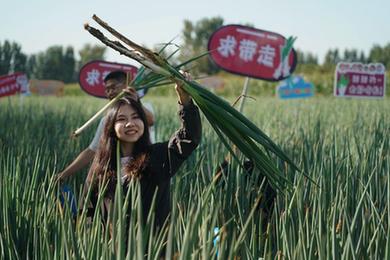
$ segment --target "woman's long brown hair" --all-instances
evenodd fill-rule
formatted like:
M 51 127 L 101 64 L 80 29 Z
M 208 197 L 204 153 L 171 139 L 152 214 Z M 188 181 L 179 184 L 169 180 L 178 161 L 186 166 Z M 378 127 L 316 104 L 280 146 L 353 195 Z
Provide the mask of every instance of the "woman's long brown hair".
M 134 158 L 126 165 L 124 170 L 128 180 L 131 178 L 141 178 L 144 169 L 148 158 L 147 153 L 151 144 L 150 139 L 149 129 L 145 113 L 143 109 L 140 101 L 137 101 L 129 97 L 120 98 L 116 103 L 114 103 L 107 113 L 103 132 L 101 136 L 99 146 L 92 164 L 88 173 L 87 184 L 95 186 L 96 182 L 105 183 L 108 181 L 108 191 L 115 187 L 116 179 L 117 158 L 116 154 L 117 144 L 117 139 L 114 127 L 118 112 L 121 106 L 126 105 L 130 105 L 138 114 L 144 125 L 144 133 L 135 144 L 132 157 Z

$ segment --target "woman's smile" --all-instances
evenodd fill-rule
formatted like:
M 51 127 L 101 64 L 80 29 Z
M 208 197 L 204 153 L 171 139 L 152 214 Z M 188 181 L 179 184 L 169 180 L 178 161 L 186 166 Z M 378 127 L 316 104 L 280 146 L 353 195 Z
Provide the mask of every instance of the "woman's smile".
M 132 129 L 125 131 L 125 134 L 128 135 L 132 135 L 137 133 L 138 131 L 135 129 Z
M 132 106 L 128 105 L 122 105 L 119 109 L 116 117 L 115 124 L 114 128 L 117 136 L 120 141 L 134 143 L 138 141 L 142 136 L 144 132 L 144 124 L 137 112 Z

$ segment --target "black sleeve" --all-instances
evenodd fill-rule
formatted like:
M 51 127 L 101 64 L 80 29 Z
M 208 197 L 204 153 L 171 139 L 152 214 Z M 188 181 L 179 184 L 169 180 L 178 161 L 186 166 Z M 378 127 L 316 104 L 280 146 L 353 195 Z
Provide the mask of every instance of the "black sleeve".
M 159 181 L 167 180 L 175 174 L 183 162 L 186 160 L 199 144 L 201 137 L 202 129 L 199 111 L 197 107 L 192 102 L 186 106 L 179 105 L 180 107 L 178 114 L 181 122 L 181 127 L 173 134 L 168 142 L 161 143 L 154 145 L 153 153 L 151 164 L 159 164 L 158 170 L 154 167 L 158 171 Z

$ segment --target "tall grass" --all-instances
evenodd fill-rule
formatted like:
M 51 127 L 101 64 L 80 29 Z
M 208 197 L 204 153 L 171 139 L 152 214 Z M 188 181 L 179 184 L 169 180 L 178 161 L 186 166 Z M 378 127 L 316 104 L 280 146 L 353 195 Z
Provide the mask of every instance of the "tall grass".
M 373 101 L 318 98 L 312 100 L 283 102 L 275 99 L 260 99 L 247 102 L 244 113 L 265 131 L 275 142 L 279 144 L 300 168 L 305 170 L 320 186 L 316 186 L 301 175 L 291 176 L 294 187 L 292 195 L 278 194 L 270 218 L 265 222 L 261 202 L 265 185 L 260 172 L 244 173 L 234 161 L 226 175 L 215 179 L 214 173 L 227 152 L 207 122 L 203 120 L 203 138 L 200 146 L 172 180 L 172 209 L 170 221 L 160 230 L 155 230 L 153 213 L 149 216 L 146 225 L 141 226 L 139 221 L 142 217 L 136 183 L 132 189 L 132 195 L 118 200 L 110 219 L 113 224 L 113 236 L 97 211 L 92 222 L 85 218 L 85 213 L 73 219 L 70 209 L 61 207 L 58 198 L 58 188 L 51 178 L 87 146 L 93 134 L 93 129 L 76 139 L 69 139 L 70 132 L 101 106 L 101 101 L 90 98 L 39 98 L 33 97 L 20 104 L 18 99 L 0 99 L 0 259 L 38 259 L 62 259 L 69 258 L 94 259 L 99 258 L 156 259 L 160 257 L 184 259 L 230 259 L 237 256 L 243 259 L 273 259 L 277 257 L 292 259 L 389 259 L 390 189 L 389 185 L 390 165 L 390 104 L 388 100 Z M 156 113 L 157 140 L 166 140 L 179 124 L 172 116 L 176 110 L 174 99 L 152 98 Z M 78 200 L 81 195 L 81 189 L 85 176 L 85 170 L 69 182 Z M 131 222 L 127 227 L 124 212 L 131 207 Z M 214 227 L 219 227 L 219 233 L 214 235 Z M 219 236 L 219 241 L 214 245 L 215 236 Z

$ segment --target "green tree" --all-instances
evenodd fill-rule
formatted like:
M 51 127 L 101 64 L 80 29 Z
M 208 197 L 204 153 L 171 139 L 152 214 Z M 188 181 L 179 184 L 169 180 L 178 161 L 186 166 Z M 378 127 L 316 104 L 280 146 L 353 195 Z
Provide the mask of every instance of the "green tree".
M 309 52 L 304 52 L 298 49 L 296 49 L 297 57 L 298 65 L 297 63 L 296 73 L 307 73 L 311 71 L 315 70 L 316 67 L 318 67 L 318 57 L 313 54 Z
M 321 67 L 321 68 L 324 73 L 332 71 L 334 71 L 335 68 L 337 63 L 341 61 L 341 57 L 340 56 L 339 51 L 336 47 L 333 51 L 333 49 L 328 50 L 325 56 L 324 61 Z
M 0 75 L 8 74 L 10 72 L 11 66 L 12 53 L 11 44 L 8 40 L 5 40 L 3 44 L 0 43 Z
M 222 17 L 214 17 L 212 18 L 204 18 L 194 23 L 188 20 L 184 20 L 184 27 L 182 32 L 184 43 L 181 49 L 181 53 L 179 58 L 181 61 L 185 61 L 189 59 L 200 55 L 207 52 L 207 45 L 210 37 L 213 32 L 222 26 L 224 22 Z M 196 64 L 192 70 L 195 73 L 200 73 L 213 74 L 219 71 L 219 69 L 207 56 L 195 62 Z
M 346 49 L 344 51 L 343 61 L 350 62 L 356 62 L 360 61 L 358 59 L 358 51 L 355 49 L 350 49 L 352 50 Z
M 383 54 L 384 52 L 381 46 L 377 44 L 375 44 L 371 49 L 369 55 L 369 62 L 383 62 L 384 60 L 384 56 Z
M 388 70 L 389 68 L 390 70 L 390 43 L 388 43 L 384 48 L 384 53 L 385 59 L 384 64 Z
M 14 72 L 23 72 L 27 73 L 27 55 L 22 52 L 21 50 L 21 46 L 15 43 L 13 57 L 12 63 L 12 67 L 11 67 Z
M 63 47 L 61 46 L 51 46 L 44 52 L 39 53 L 37 57 L 37 73 L 38 78 L 43 79 L 63 80 L 62 59 L 63 51 Z
M 45 52 L 42 52 L 35 56 L 34 59 L 30 59 L 27 66 L 33 70 L 34 77 L 41 79 L 47 79 L 60 80 L 68 83 L 74 80 L 75 66 L 76 62 L 74 57 L 73 48 L 69 46 L 65 49 L 61 46 L 58 45 L 49 47 Z
M 297 59 L 299 64 L 303 64 L 318 65 L 318 57 L 312 53 L 310 52 L 304 52 L 300 50 L 297 49 L 296 51 L 297 55 Z
M 76 65 L 76 61 L 74 57 L 74 52 L 73 47 L 69 46 L 68 46 L 65 51 L 64 53 L 63 60 L 64 72 L 63 70 L 64 75 L 63 75 L 65 83 L 66 82 L 75 82 L 76 80 L 76 75 L 75 71 Z
M 103 60 L 105 59 L 106 47 L 104 46 L 85 44 L 79 52 L 80 59 L 78 64 L 77 69 L 78 70 L 84 65 L 89 62 L 95 60 Z
M 359 58 L 359 62 L 364 63 L 368 62 L 367 61 L 367 59 L 364 52 L 362 51 L 361 50 Z
M 376 62 L 384 64 L 386 68 L 390 69 L 390 43 L 389 43 L 383 47 L 377 44 L 372 47 L 369 53 L 368 61 L 371 62 Z
M 318 57 L 315 55 L 309 52 L 310 53 L 307 53 L 306 59 L 306 63 L 309 64 L 314 65 L 318 65 Z
M 33 55 L 28 56 L 26 64 L 26 71 L 29 78 L 38 78 L 37 73 L 38 75 L 37 68 L 37 55 L 35 54 L 31 54 Z
M 15 42 L 11 42 L 7 40 L 6 39 L 2 45 L 0 41 L 0 75 L 2 75 L 18 71 L 22 72 L 26 72 L 26 68 L 27 56 L 22 51 L 21 45 Z
M 332 49 L 328 50 L 328 51 L 325 56 L 325 59 L 324 64 L 327 65 L 335 65 L 339 62 L 341 61 L 340 54 L 339 56 L 339 51 L 337 48 L 333 50 Z

